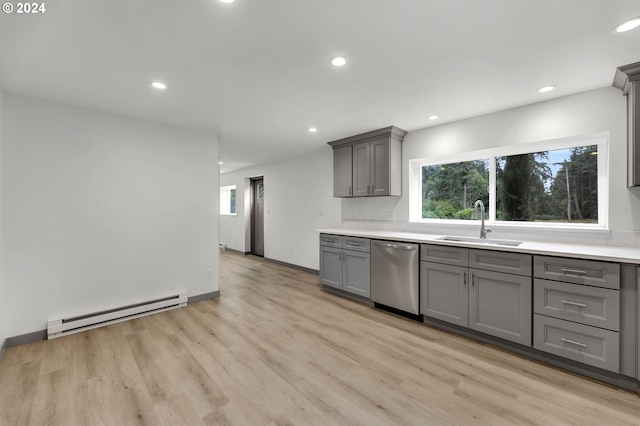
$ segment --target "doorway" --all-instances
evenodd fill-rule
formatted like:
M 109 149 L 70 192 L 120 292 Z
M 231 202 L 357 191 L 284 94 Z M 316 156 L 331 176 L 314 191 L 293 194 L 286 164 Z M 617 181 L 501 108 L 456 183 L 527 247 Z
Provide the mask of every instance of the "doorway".
M 251 178 L 251 254 L 264 257 L 264 184 L 263 177 Z

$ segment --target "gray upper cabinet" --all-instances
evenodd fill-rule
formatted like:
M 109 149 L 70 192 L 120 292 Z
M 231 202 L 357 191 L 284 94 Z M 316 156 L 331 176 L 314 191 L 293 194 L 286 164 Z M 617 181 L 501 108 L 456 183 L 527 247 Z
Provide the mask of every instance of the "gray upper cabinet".
M 402 166 L 402 152 L 401 143 L 407 132 L 394 126 L 389 127 L 334 141 L 329 143 L 334 151 L 334 197 L 398 196 L 402 196 L 401 178 Z
M 353 173 L 352 177 L 353 187 L 353 196 L 356 197 L 368 196 L 370 191 L 370 144 L 367 142 L 359 144 L 353 146 L 353 164 L 352 169 Z
M 640 62 L 619 67 L 616 71 L 613 83 L 613 86 L 622 90 L 623 94 L 627 96 L 628 130 L 628 187 L 640 186 L 640 85 Z
M 334 149 L 333 153 L 334 161 L 334 197 L 348 197 L 352 196 L 352 162 L 353 164 L 352 149 L 351 145 L 350 146 Z

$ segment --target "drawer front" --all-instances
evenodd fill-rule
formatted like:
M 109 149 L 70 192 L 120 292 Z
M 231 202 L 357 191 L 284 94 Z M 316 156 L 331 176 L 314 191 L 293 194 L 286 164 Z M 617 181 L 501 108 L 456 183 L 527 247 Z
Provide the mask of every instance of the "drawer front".
M 534 279 L 534 312 L 540 314 L 616 331 L 620 331 L 620 292 L 616 290 L 538 279 Z
M 515 253 L 487 250 L 469 249 L 469 267 L 499 272 L 503 272 L 520 275 L 530 276 L 532 272 L 532 256 L 527 254 Z
M 550 353 L 610 371 L 619 373 L 619 333 L 536 314 L 534 314 L 534 348 Z
M 365 252 L 370 252 L 370 240 L 366 238 L 350 237 L 344 236 L 342 240 L 343 246 L 344 249 Z
M 426 244 L 421 244 L 421 260 L 424 261 L 461 266 L 468 266 L 468 249 L 464 248 L 445 246 Z
M 575 259 L 569 259 L 546 256 L 534 256 L 534 277 L 541 278 L 614 289 L 620 289 L 620 265 L 616 263 L 598 261 Z
M 343 237 L 341 236 L 329 234 L 320 234 L 320 245 L 332 247 L 341 248 L 342 246 L 342 241 Z

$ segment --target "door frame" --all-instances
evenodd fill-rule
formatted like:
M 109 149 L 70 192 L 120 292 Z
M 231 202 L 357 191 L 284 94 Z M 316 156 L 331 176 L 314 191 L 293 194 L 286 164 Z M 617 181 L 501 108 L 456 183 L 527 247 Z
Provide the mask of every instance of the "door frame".
M 250 232 L 250 245 L 249 249 L 250 254 L 264 257 L 264 210 L 263 213 L 263 224 L 262 228 L 263 232 L 262 238 L 263 242 L 263 254 L 256 254 L 255 246 L 256 240 L 255 220 L 256 212 L 255 205 L 256 193 L 255 193 L 258 180 L 262 182 L 264 186 L 264 176 L 257 176 L 249 178 L 250 186 L 250 222 L 249 226 Z

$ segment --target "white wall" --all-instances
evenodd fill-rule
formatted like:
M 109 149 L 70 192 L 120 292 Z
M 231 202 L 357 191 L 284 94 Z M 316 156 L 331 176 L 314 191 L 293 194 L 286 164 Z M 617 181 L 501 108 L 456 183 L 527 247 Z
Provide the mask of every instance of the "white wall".
M 398 198 L 370 199 L 361 198 L 345 199 L 343 203 L 342 218 L 347 221 L 346 226 L 356 226 L 360 220 L 364 225 L 436 233 L 458 232 L 456 233 L 477 232 L 477 224 L 471 224 L 466 228 L 458 226 L 454 229 L 443 225 L 409 224 L 409 194 L 408 187 L 411 171 L 408 165 L 411 159 L 434 157 L 492 148 L 605 132 L 609 132 L 609 225 L 612 232 L 560 232 L 556 230 L 547 232 L 500 229 L 492 235 L 497 238 L 511 236 L 537 239 L 550 237 L 562 241 L 582 241 L 586 239 L 595 243 L 606 243 L 610 242 L 631 243 L 640 242 L 637 231 L 640 231 L 640 190 L 626 188 L 626 146 L 627 142 L 626 99 L 618 89 L 611 88 L 600 89 L 473 118 L 414 131 L 407 134 L 403 143 L 403 196 Z M 353 218 L 357 222 L 348 222 Z
M 7 307 L 4 290 L 3 271 L 3 202 L 3 155 L 3 145 L 4 147 L 3 138 L 4 131 L 3 120 L 3 93 L 0 88 L 0 350 L 2 349 L 5 339 L 5 314 Z
M 331 149 L 328 145 L 303 156 L 228 173 L 221 175 L 220 182 L 221 186 L 237 185 L 237 216 L 220 216 L 220 242 L 225 243 L 230 248 L 244 252 L 250 252 L 250 236 L 247 226 L 249 216 L 249 177 L 264 176 L 265 192 L 264 206 L 265 250 L 264 257 L 313 269 L 318 269 L 318 246 L 319 236 L 315 229 L 330 227 L 340 224 L 340 199 L 333 198 L 332 165 L 333 158 Z
M 218 291 L 217 218 L 218 214 L 217 137 L 184 129 L 9 93 L 4 93 L 4 159 L 2 171 L 4 182 L 4 290 L 11 298 L 6 309 L 5 336 L 15 336 L 44 329 L 48 320 L 122 305 L 184 290 L 191 296 Z M 214 278 L 206 279 L 208 268 L 214 269 Z
M 265 256 L 271 258 L 315 269 L 318 269 L 318 246 L 316 229 L 326 227 L 360 227 L 443 234 L 449 233 L 476 235 L 479 226 L 474 222 L 465 227 L 409 223 L 409 160 L 555 139 L 609 132 L 609 224 L 611 231 L 586 232 L 496 229 L 493 236 L 499 238 L 549 239 L 604 244 L 640 244 L 640 188 L 626 188 L 626 100 L 618 89 L 603 88 L 595 90 L 486 115 L 414 131 L 407 134 L 403 143 L 403 197 L 332 199 L 332 150 L 326 145 L 310 155 L 221 175 L 221 185 L 237 184 L 239 195 L 247 190 L 248 178 L 264 174 L 267 195 L 265 201 L 266 210 L 272 213 L 265 215 Z M 237 250 L 249 251 L 250 247 L 247 241 L 245 199 L 238 195 L 238 216 L 225 216 L 220 218 L 220 241 Z M 321 208 L 324 216 L 318 216 Z

